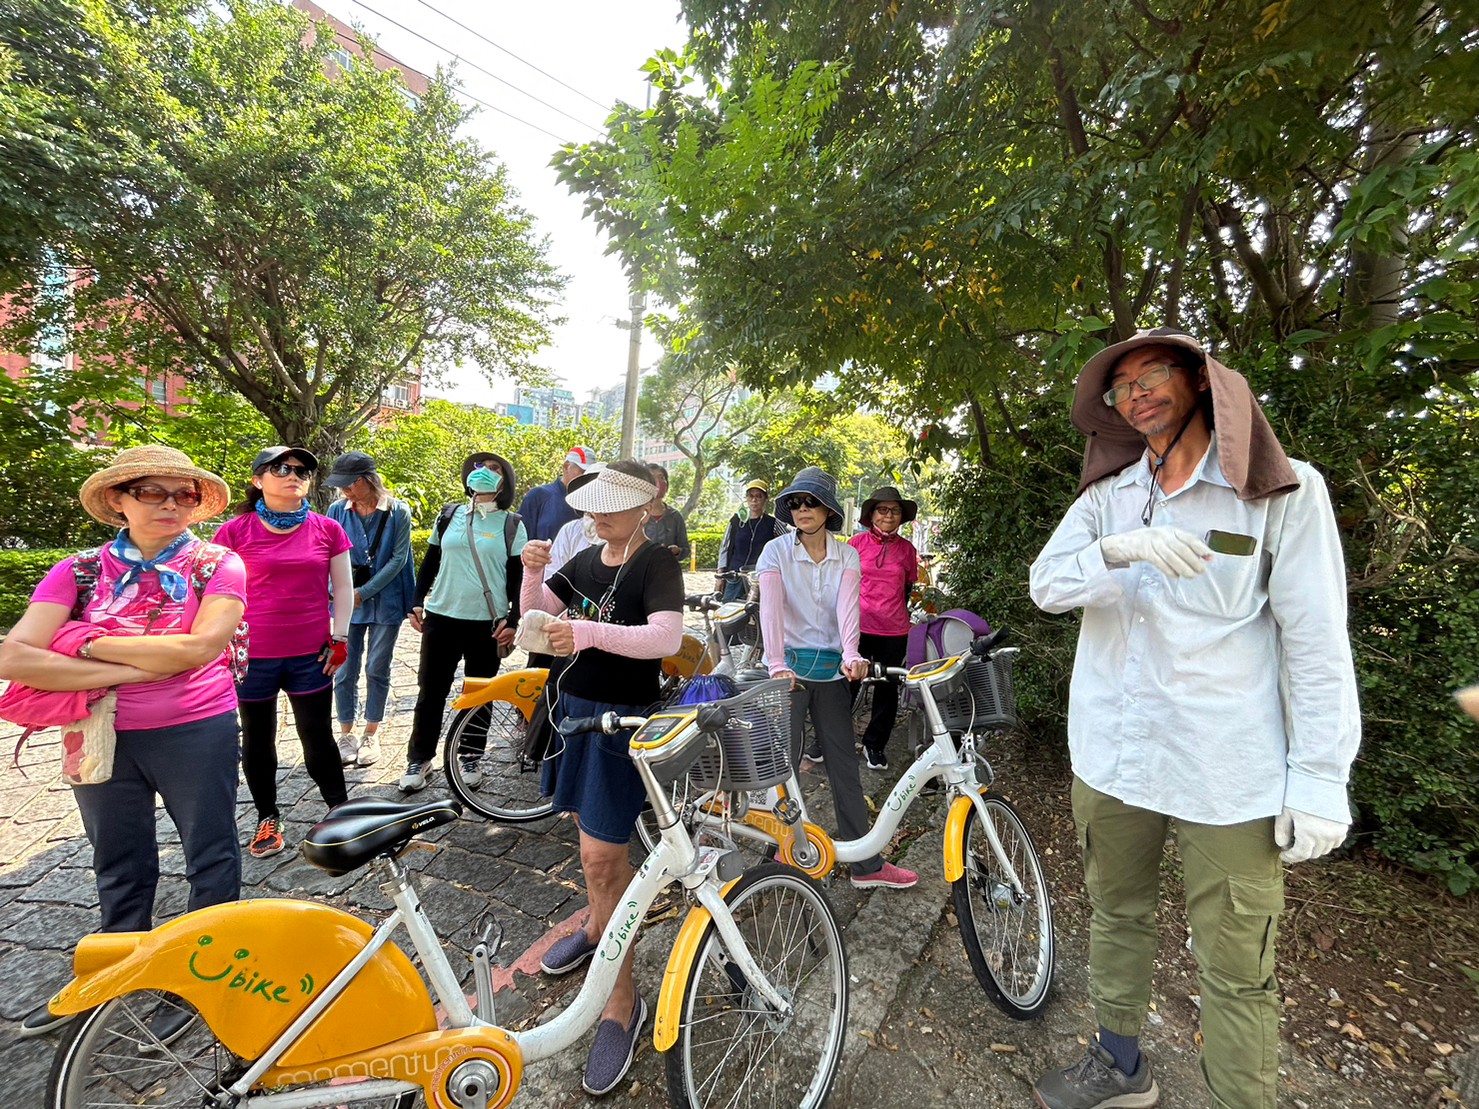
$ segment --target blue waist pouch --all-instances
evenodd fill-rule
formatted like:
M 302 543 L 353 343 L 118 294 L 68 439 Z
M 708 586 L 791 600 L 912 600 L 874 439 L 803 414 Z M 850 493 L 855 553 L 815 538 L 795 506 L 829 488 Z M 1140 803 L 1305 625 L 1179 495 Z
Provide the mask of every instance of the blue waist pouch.
M 799 679 L 821 681 L 834 679 L 838 676 L 842 660 L 842 652 L 833 650 L 821 649 L 787 648 L 784 653 L 785 664 Z

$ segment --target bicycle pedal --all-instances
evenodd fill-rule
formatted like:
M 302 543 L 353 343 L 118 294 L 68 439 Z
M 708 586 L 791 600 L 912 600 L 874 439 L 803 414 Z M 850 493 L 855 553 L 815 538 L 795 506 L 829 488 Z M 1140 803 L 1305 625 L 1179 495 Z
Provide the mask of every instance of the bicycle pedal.
M 480 948 L 486 957 L 490 959 L 496 955 L 503 945 L 505 938 L 505 930 L 501 922 L 495 917 L 490 917 L 479 935 L 478 943 L 474 948 L 473 954 L 476 959 Z
M 784 824 L 788 826 L 795 825 L 802 815 L 802 810 L 798 800 L 787 796 L 774 807 L 774 814 Z

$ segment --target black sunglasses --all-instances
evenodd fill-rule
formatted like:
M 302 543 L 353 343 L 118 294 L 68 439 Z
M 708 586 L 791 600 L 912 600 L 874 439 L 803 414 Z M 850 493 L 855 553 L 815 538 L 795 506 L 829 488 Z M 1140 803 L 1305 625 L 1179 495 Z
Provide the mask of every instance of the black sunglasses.
M 311 467 L 283 462 L 268 464 L 266 471 L 279 478 L 285 478 L 292 475 L 304 480 L 310 479 L 316 471 Z
M 791 508 L 818 509 L 827 507 L 818 500 L 808 495 L 802 494 L 794 494 L 788 499 Z
M 178 507 L 191 508 L 198 507 L 202 502 L 202 495 L 197 487 L 170 491 L 154 485 L 138 485 L 124 488 L 122 491 L 143 505 L 154 506 L 162 505 L 173 498 Z

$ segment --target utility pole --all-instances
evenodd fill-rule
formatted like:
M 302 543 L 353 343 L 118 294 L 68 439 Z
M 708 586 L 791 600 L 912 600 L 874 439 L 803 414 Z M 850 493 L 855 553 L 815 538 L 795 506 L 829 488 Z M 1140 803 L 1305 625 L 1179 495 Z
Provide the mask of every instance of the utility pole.
M 646 293 L 634 288 L 630 298 L 631 322 L 618 325 L 629 328 L 629 347 L 619 458 L 632 458 L 634 453 L 640 373 L 639 363 L 642 327 L 646 303 Z

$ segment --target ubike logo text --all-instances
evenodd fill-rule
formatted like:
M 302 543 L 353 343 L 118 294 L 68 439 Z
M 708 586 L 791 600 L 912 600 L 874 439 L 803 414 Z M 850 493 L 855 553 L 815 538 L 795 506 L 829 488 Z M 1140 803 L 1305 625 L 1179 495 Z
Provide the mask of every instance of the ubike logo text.
M 250 950 L 243 948 L 235 950 L 234 957 L 226 959 L 224 968 L 217 970 L 217 965 L 208 949 L 214 944 L 214 937 L 202 934 L 196 941 L 197 947 L 188 960 L 188 969 L 195 978 L 204 982 L 220 983 L 227 991 L 237 991 L 245 996 L 259 998 L 265 1002 L 288 1004 L 296 999 L 290 987 L 249 968 L 244 961 L 251 957 Z M 297 985 L 297 996 L 311 996 L 315 987 L 312 975 L 304 972 Z
M 902 788 L 896 788 L 897 792 L 891 795 L 886 802 L 886 807 L 894 811 L 900 811 L 907 805 L 918 786 L 917 779 L 912 771 L 907 774 L 901 783 Z
M 420 1075 L 434 1076 L 443 1072 L 468 1051 L 464 1047 L 446 1046 L 431 1051 L 418 1053 L 399 1053 L 367 1059 L 356 1059 L 306 1068 L 278 1076 L 278 1087 L 330 1082 L 341 1079 L 398 1079 L 417 1082 Z
M 615 948 L 614 952 L 610 951 L 611 943 L 604 945 L 599 954 L 604 961 L 620 961 L 628 941 L 631 937 L 641 916 L 640 908 L 636 900 L 628 900 L 623 907 L 629 912 L 621 925 L 611 935 Z

